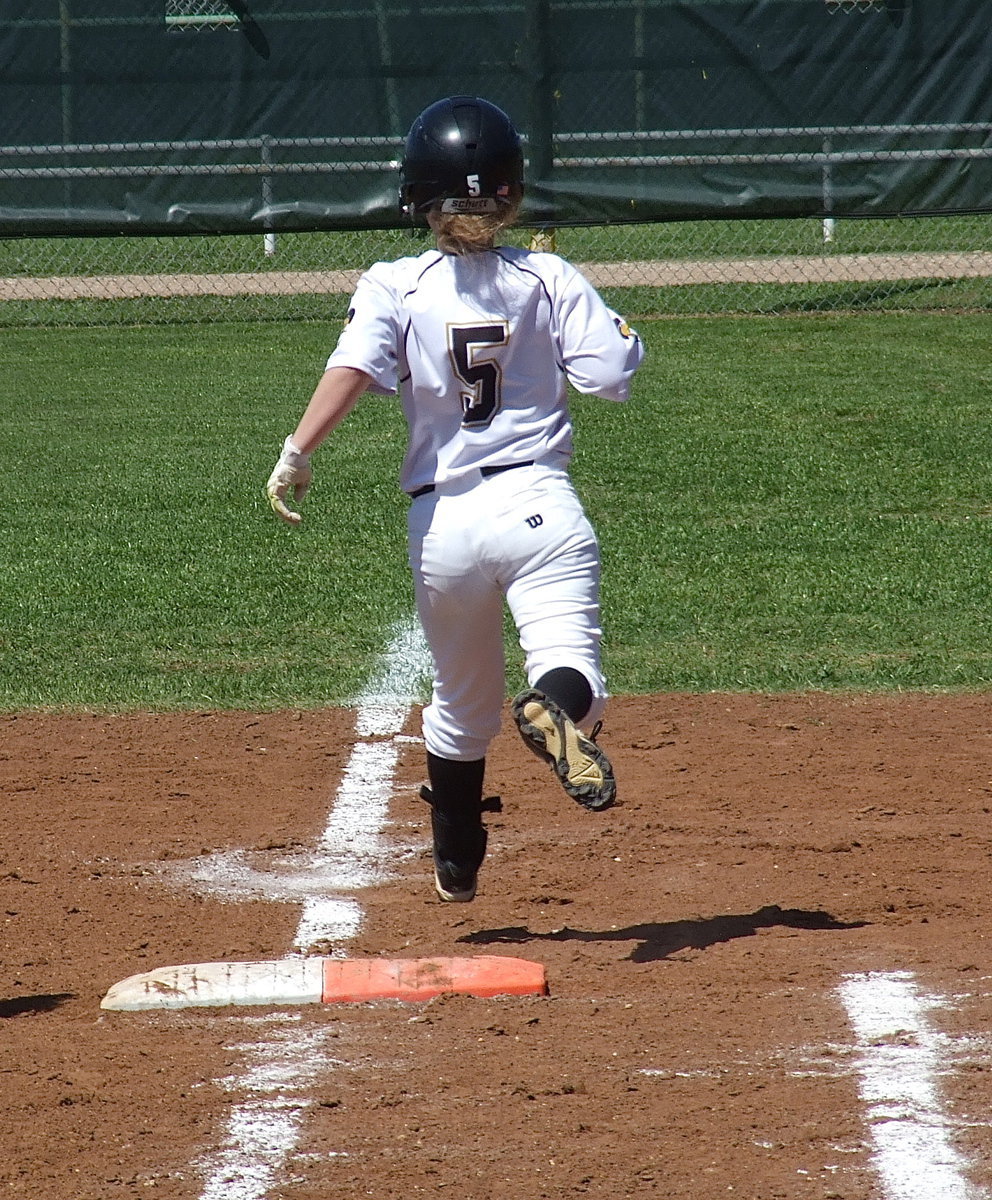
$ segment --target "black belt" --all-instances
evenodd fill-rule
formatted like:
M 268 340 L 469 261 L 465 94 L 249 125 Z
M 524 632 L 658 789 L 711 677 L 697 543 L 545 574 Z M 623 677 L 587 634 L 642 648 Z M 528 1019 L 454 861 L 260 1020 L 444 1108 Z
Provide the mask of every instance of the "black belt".
M 499 465 L 493 465 L 480 467 L 480 474 L 487 478 L 516 468 L 534 465 L 534 459 L 529 461 Z M 411 500 L 435 491 L 436 485 L 433 483 L 424 485 L 408 494 Z

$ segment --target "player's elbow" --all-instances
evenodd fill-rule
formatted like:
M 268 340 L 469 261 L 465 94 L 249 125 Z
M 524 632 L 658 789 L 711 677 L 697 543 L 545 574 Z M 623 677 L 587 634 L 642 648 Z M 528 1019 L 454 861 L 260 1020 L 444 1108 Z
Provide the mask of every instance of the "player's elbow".
M 628 398 L 632 379 L 634 372 L 623 364 L 616 364 L 612 370 L 602 369 L 608 364 L 598 363 L 599 369 L 584 376 L 572 375 L 570 381 L 577 391 L 606 399 L 623 401 Z
M 632 379 L 642 360 L 643 350 L 639 340 L 633 340 L 620 352 L 601 351 L 597 355 L 574 361 L 569 365 L 568 374 L 571 383 L 579 392 L 613 400 L 622 401 L 628 398 Z

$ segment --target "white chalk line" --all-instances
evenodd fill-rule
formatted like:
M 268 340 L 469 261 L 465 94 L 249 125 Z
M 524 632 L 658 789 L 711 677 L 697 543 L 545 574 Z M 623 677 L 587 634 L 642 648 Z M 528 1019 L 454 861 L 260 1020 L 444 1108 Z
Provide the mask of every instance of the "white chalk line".
M 646 1079 L 761 1080 L 761 1086 L 774 1087 L 776 1079 L 785 1076 L 804 1080 L 854 1078 L 865 1107 L 864 1137 L 829 1146 L 836 1156 L 862 1155 L 867 1147 L 873 1151 L 870 1162 L 886 1200 L 988 1200 L 988 1193 L 965 1178 L 970 1163 L 951 1141 L 955 1131 L 992 1128 L 988 1115 L 955 1115 L 943 1106 L 940 1083 L 978 1065 L 985 1071 L 992 1067 L 992 1039 L 984 1033 L 950 1034 L 934 1028 L 925 1015 L 933 1009 L 959 1007 L 987 992 L 992 978 L 976 980 L 976 990 L 944 995 L 922 994 L 911 973 L 898 972 L 850 974 L 837 990 L 855 1036 L 816 1045 L 768 1046 L 764 1053 L 682 1067 L 640 1068 L 634 1073 Z M 797 1176 L 837 1176 L 852 1171 L 851 1163 L 840 1158 L 797 1169 Z M 755 1138 L 754 1145 L 770 1150 L 781 1148 L 775 1141 Z M 789 995 L 805 990 L 792 986 Z M 842 1188 L 844 1196 L 857 1194 Z
M 298 1144 L 301 1120 L 313 1101 L 307 1092 L 321 1072 L 336 1064 L 325 1055 L 329 1031 L 292 1029 L 286 1031 L 267 1029 L 268 1041 L 239 1044 L 230 1048 L 244 1052 L 248 1067 L 241 1074 L 214 1082 L 243 1097 L 232 1109 L 226 1123 L 223 1147 L 210 1158 L 205 1188 L 201 1191 L 201 1200 L 245 1200 L 264 1197 L 281 1179 L 286 1160 Z
M 292 945 L 301 953 L 319 945 L 339 948 L 358 934 L 364 914 L 356 897 L 326 894 L 328 889 L 357 890 L 382 881 L 394 852 L 384 839 L 395 772 L 403 739 L 401 732 L 424 679 L 430 673 L 430 657 L 417 625 L 411 621 L 396 628 L 379 672 L 356 700 L 356 732 L 359 739 L 355 744 L 340 783 L 320 843 L 311 857 L 309 879 L 322 881 L 321 894 L 303 896 L 302 912 Z M 340 1064 L 325 1053 L 330 1029 L 281 1027 L 274 1021 L 264 1024 L 269 1040 L 244 1042 L 229 1048 L 243 1054 L 245 1065 L 240 1074 L 216 1082 L 243 1097 L 233 1106 L 225 1124 L 221 1147 L 198 1164 L 206 1180 L 199 1200 L 261 1200 L 278 1184 L 300 1142 L 303 1118 L 313 1103 L 312 1086 L 322 1073 Z
M 923 994 L 911 973 L 901 971 L 886 973 L 871 972 L 847 976 L 838 990 L 858 1042 L 857 1070 L 860 1096 L 866 1107 L 876 1169 L 888 1200 L 977 1200 L 986 1194 L 976 1189 L 966 1177 L 967 1162 L 951 1140 L 951 1128 L 955 1123 L 944 1112 L 937 1079 L 947 1069 L 942 1040 L 929 1022 L 928 1013 L 948 1003 L 944 998 Z

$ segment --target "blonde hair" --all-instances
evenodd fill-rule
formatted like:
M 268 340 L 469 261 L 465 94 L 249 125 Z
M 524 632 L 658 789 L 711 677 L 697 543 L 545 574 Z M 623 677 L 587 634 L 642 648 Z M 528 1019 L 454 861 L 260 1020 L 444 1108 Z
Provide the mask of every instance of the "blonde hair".
M 500 206 L 500 211 L 494 213 L 470 214 L 443 213 L 436 209 L 430 212 L 430 223 L 435 235 L 438 249 L 443 253 L 460 256 L 484 251 L 492 247 L 500 233 L 514 224 L 518 215 L 520 200 L 516 199 Z

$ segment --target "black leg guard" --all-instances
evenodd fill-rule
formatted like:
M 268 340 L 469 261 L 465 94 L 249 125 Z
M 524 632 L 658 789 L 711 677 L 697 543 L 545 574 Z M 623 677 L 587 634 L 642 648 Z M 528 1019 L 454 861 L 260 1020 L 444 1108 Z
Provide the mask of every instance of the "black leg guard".
M 435 805 L 445 810 L 463 807 L 471 808 L 475 802 L 481 801 L 486 759 L 467 761 L 448 760 L 427 752 L 427 770 Z
M 474 898 L 476 887 L 476 876 L 485 856 L 487 845 L 487 832 L 482 822 L 482 811 L 500 811 L 500 802 L 494 799 L 482 801 L 482 789 L 485 761 L 460 762 L 442 759 L 428 752 L 427 761 L 431 786 L 421 788 L 421 797 L 430 804 L 436 889 L 443 900 L 468 901 Z
M 592 688 L 584 675 L 576 669 L 570 667 L 554 668 L 547 672 L 535 683 L 534 687 L 554 702 L 571 720 L 574 724 L 579 724 L 589 712 L 593 701 Z

